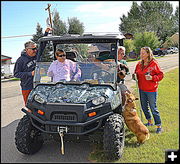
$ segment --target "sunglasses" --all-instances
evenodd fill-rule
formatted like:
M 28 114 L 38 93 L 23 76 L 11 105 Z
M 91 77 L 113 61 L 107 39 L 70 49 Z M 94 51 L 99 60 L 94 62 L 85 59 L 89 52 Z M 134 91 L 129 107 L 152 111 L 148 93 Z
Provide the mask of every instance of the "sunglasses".
M 63 55 L 56 54 L 57 57 L 65 57 L 67 55 L 63 54 Z
M 34 50 L 32 51 L 37 50 L 36 46 L 35 48 L 27 48 L 32 50 Z

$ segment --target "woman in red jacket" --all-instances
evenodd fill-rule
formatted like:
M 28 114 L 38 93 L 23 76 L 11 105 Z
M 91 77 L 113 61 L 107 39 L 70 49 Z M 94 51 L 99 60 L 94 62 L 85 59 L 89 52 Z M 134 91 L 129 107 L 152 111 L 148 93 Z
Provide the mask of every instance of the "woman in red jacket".
M 154 119 L 155 124 L 157 127 L 156 133 L 161 133 L 162 131 L 160 114 L 157 108 L 157 99 L 158 83 L 161 79 L 162 80 L 164 75 L 158 63 L 153 56 L 152 50 L 148 47 L 142 47 L 140 53 L 140 57 L 141 61 L 138 62 L 135 69 L 134 73 L 135 73 L 137 77 L 139 90 L 141 106 L 146 118 L 148 121 L 149 122 L 144 125 L 148 126 L 152 126 L 154 124 L 153 123 L 150 111 L 148 107 L 148 104 L 150 108 Z

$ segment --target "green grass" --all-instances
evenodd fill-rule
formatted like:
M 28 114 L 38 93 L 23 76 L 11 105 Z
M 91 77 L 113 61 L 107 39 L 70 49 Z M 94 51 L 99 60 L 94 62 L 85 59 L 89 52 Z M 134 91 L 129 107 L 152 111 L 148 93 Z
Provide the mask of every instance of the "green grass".
M 179 88 L 179 69 L 177 68 L 165 74 L 164 79 L 159 82 L 158 97 L 157 104 L 159 112 L 160 110 L 160 114 L 162 121 L 162 125 L 164 132 L 160 134 L 155 134 L 156 126 L 148 127 L 150 131 L 150 139 L 140 146 L 136 146 L 136 138 L 133 133 L 129 131 L 126 126 L 125 139 L 125 143 L 124 152 L 122 158 L 116 161 L 108 161 L 104 159 L 102 144 L 97 144 L 93 145 L 93 152 L 90 154 L 89 159 L 94 162 L 103 162 L 126 163 L 165 163 L 165 149 L 179 149 L 179 98 L 178 94 Z M 137 108 L 139 116 L 140 117 L 139 101 L 137 101 Z M 137 89 L 134 85 L 134 93 L 137 97 Z M 144 116 L 143 118 L 143 122 L 146 123 Z
M 11 78 L 12 81 L 20 81 L 20 79 L 18 78 Z

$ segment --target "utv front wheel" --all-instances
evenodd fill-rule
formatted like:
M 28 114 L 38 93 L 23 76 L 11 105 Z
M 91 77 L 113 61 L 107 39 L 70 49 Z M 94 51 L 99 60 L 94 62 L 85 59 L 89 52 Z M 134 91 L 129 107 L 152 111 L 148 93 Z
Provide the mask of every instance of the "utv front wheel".
M 103 142 L 103 146 L 106 158 L 109 160 L 116 160 L 122 157 L 124 145 L 125 136 L 124 131 L 124 122 L 123 117 L 119 114 L 112 114 L 114 115 L 110 115 L 105 124 L 104 131 Z
M 15 136 L 15 143 L 17 148 L 21 153 L 26 154 L 33 154 L 40 150 L 43 144 L 43 140 L 41 136 L 41 132 L 33 126 L 32 127 L 31 121 L 28 115 L 25 115 L 20 121 L 16 129 Z

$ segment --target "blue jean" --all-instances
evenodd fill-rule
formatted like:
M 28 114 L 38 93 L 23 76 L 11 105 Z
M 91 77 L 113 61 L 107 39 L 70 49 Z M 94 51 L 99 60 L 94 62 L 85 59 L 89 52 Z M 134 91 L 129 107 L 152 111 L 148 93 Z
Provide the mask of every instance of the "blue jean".
M 147 92 L 140 90 L 139 91 L 140 97 L 141 107 L 144 113 L 147 120 L 152 120 L 151 114 L 149 109 L 148 106 L 148 104 L 150 108 L 154 119 L 155 123 L 156 126 L 160 126 L 161 125 L 161 121 L 160 114 L 157 108 L 157 92 Z

